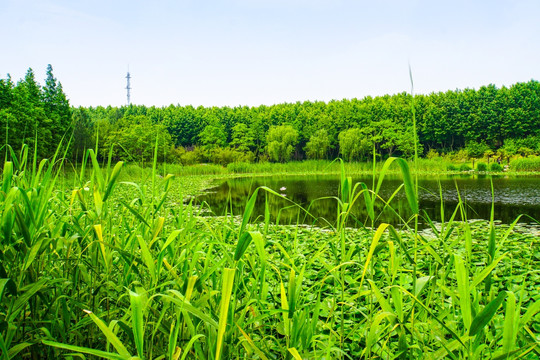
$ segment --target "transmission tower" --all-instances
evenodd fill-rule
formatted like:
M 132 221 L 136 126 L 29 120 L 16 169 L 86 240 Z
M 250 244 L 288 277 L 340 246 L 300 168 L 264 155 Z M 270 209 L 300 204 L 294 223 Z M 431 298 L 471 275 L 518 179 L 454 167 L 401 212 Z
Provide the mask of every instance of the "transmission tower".
M 130 80 L 131 78 L 129 70 L 128 70 L 126 78 L 127 80 L 127 87 L 126 85 L 127 93 L 127 104 L 129 107 L 130 103 L 130 89 L 131 91 Z

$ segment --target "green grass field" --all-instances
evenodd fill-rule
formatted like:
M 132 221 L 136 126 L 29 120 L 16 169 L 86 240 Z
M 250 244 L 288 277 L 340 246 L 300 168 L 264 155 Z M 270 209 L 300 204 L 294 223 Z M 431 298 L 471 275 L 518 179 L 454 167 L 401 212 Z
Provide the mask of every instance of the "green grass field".
M 0 253 L 0 359 L 36 358 L 97 359 L 442 359 L 536 359 L 540 354 L 540 271 L 540 236 L 537 229 L 517 224 L 497 225 L 492 221 L 432 224 L 432 229 L 418 232 L 416 224 L 422 213 L 416 200 L 415 185 L 406 161 L 390 160 L 379 166 L 377 184 L 353 184 L 346 167 L 337 163 L 342 190 L 336 196 L 337 222 L 325 229 L 302 226 L 274 226 L 265 218 L 251 218 L 255 195 L 247 203 L 243 217 L 203 217 L 200 209 L 183 200 L 202 189 L 208 181 L 208 176 L 160 176 L 156 162 L 151 169 L 141 169 L 120 163 L 100 166 L 92 150 L 77 171 L 64 175 L 60 154 L 49 162 L 29 163 L 25 149 L 3 165 L 0 198 L 1 232 Z M 414 218 L 403 220 L 403 229 L 384 224 L 377 228 L 351 229 L 344 227 L 353 203 L 364 201 L 373 220 L 379 186 L 387 172 L 400 171 Z M 460 202 L 456 208 L 441 208 L 442 212 L 463 213 L 464 205 Z M 255 191 L 280 196 L 270 189 L 260 188 Z

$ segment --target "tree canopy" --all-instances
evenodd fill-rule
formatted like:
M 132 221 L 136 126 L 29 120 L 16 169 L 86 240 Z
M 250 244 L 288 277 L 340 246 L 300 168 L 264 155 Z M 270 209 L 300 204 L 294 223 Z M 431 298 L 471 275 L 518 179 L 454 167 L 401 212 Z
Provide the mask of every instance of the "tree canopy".
M 71 154 L 80 154 L 98 141 L 101 156 L 105 156 L 111 146 L 130 147 L 135 157 L 148 158 L 142 149 L 135 151 L 135 147 L 156 143 L 147 139 L 127 140 L 129 133 L 157 136 L 163 141 L 163 160 L 167 159 L 169 149 L 173 157 L 184 156 L 201 161 L 210 161 L 217 156 L 223 162 L 270 157 L 274 161 L 309 158 L 334 158 L 340 155 L 349 160 L 366 160 L 374 148 L 379 156 L 399 156 L 408 157 L 414 154 L 411 95 L 404 93 L 359 99 L 334 100 L 329 102 L 311 101 L 252 107 L 197 107 L 189 106 L 148 107 L 141 105 L 71 108 L 67 99 L 49 64 L 44 87 L 37 83 L 32 69 L 15 85 L 10 77 L 0 80 L 0 124 L 5 140 L 14 148 L 19 148 L 23 142 L 32 147 L 37 137 L 38 156 L 42 157 L 51 156 L 63 135 L 73 135 Z M 540 152 L 540 82 L 533 80 L 500 88 L 490 85 L 475 89 L 456 90 L 415 96 L 415 107 L 420 155 L 430 151 L 443 152 L 465 150 L 473 156 L 480 156 L 479 152 L 495 151 L 503 148 L 510 152 Z M 118 158 L 125 156 L 119 149 L 112 152 Z

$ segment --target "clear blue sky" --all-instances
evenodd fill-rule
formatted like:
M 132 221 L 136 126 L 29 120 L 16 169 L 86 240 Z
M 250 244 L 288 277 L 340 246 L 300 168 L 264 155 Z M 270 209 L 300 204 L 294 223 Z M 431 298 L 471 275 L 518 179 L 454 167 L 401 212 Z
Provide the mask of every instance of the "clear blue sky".
M 491 83 L 500 86 L 540 79 L 540 0 L 481 1 L 469 0 L 438 1 L 288 0 L 180 0 L 176 1 L 54 0 L 0 0 L 2 44 L 0 48 L 0 79 L 10 73 L 15 80 L 22 78 L 29 67 L 33 68 L 39 81 L 44 84 L 46 64 L 52 63 L 56 77 L 62 82 L 71 104 L 76 106 L 121 105 L 126 103 L 125 77 L 128 67 L 132 75 L 132 103 L 161 106 L 170 104 L 216 106 L 256 105 L 309 100 L 328 100 L 379 95 L 410 91 L 408 64 L 412 66 L 416 94 L 477 87 Z

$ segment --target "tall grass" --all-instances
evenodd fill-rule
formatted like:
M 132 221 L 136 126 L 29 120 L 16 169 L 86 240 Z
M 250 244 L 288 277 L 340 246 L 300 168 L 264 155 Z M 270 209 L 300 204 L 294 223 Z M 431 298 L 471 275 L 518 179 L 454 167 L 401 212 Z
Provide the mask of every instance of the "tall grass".
M 520 172 L 536 172 L 540 171 L 540 156 L 533 156 L 535 157 L 521 158 L 515 159 L 510 162 L 510 167 L 513 171 Z
M 126 181 L 122 172 L 130 168 L 121 163 L 100 166 L 93 150 L 88 150 L 75 180 L 61 183 L 63 158 L 60 150 L 52 160 L 28 163 L 28 150 L 24 147 L 20 153 L 11 152 L 3 167 L 0 196 L 1 231 L 0 254 L 0 358 L 95 358 L 118 359 L 322 359 L 420 358 L 433 359 L 536 358 L 540 356 L 538 331 L 540 304 L 540 275 L 537 269 L 539 238 L 533 232 L 515 232 L 519 219 L 509 226 L 496 226 L 494 221 L 480 223 L 454 222 L 455 215 L 466 211 L 462 201 L 453 209 L 440 208 L 453 214 L 449 222 L 434 225 L 418 208 L 416 187 L 406 160 L 392 158 L 375 166 L 374 183 L 353 183 L 347 164 L 337 163 L 341 180 L 340 192 L 335 196 L 338 221 L 326 229 L 299 226 L 277 226 L 251 217 L 257 192 L 264 191 L 269 196 L 281 196 L 268 188 L 257 189 L 247 203 L 242 217 L 203 218 L 190 202 L 182 204 L 177 180 L 161 172 L 155 163 L 151 172 L 141 171 L 141 181 Z M 414 217 L 403 220 L 402 230 L 383 223 L 377 228 L 352 229 L 345 227 L 353 206 L 366 206 L 372 223 L 378 218 L 376 202 L 390 203 L 378 194 L 386 175 L 396 170 L 403 175 L 403 185 L 395 190 L 405 192 Z M 420 233 L 414 225 L 421 216 L 432 228 Z M 138 168 L 128 178 L 138 176 Z
M 179 175 L 214 175 L 249 174 L 334 174 L 338 176 L 341 172 L 341 166 L 339 162 L 326 160 L 306 160 L 304 161 L 293 161 L 285 163 L 272 163 L 268 162 L 252 163 L 241 162 L 228 164 L 227 167 L 213 164 L 201 164 L 188 166 L 184 166 L 173 164 L 162 165 L 159 167 L 160 173 L 167 172 Z M 439 157 L 432 159 L 427 159 L 421 158 L 409 160 L 409 165 L 413 173 L 432 174 L 446 173 L 454 166 L 452 162 L 445 158 Z M 348 162 L 344 163 L 345 171 L 349 174 L 372 174 L 381 170 L 383 162 L 371 162 Z M 398 173 L 398 170 L 393 168 L 388 171 Z
M 341 167 L 339 163 L 335 161 L 319 160 L 307 160 L 303 161 L 296 161 L 284 163 L 271 163 L 267 162 L 255 163 L 232 163 L 227 166 L 227 171 L 231 173 L 246 174 L 244 173 L 255 174 L 268 173 L 272 174 L 279 173 L 295 173 L 299 174 L 322 173 L 330 173 L 339 174 L 341 170 Z M 359 163 L 353 162 L 351 163 L 346 163 L 345 166 L 348 171 L 352 173 L 367 173 L 371 171 L 371 163 Z

